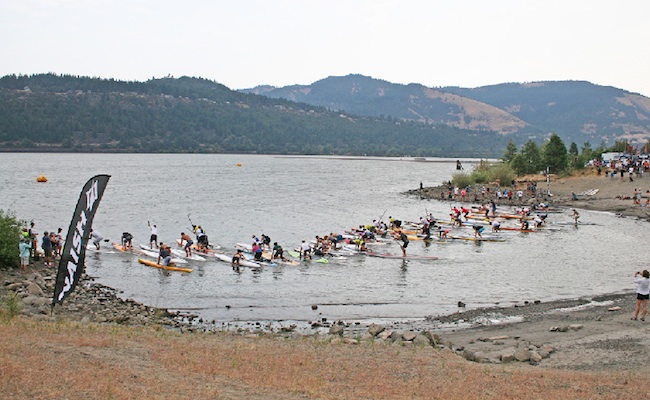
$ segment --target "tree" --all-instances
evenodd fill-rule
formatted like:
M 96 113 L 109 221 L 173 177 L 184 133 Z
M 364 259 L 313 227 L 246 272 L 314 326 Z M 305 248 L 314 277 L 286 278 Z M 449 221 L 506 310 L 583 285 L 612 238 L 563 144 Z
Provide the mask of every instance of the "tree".
M 571 168 L 575 168 L 580 166 L 579 155 L 579 153 L 577 145 L 574 141 L 570 145 L 568 153 L 569 155 L 569 165 Z
M 536 173 L 544 169 L 544 168 L 539 148 L 535 142 L 531 140 L 527 141 L 521 149 L 520 156 L 522 157 L 523 169 L 525 174 Z
M 559 173 L 567 169 L 567 151 L 566 147 L 561 139 L 557 134 L 553 134 L 544 147 L 543 152 L 543 159 L 545 163 L 549 168 L 551 173 Z
M 508 142 L 505 153 L 503 155 L 502 160 L 507 163 L 511 162 L 515 157 L 517 154 L 517 147 L 512 139 Z

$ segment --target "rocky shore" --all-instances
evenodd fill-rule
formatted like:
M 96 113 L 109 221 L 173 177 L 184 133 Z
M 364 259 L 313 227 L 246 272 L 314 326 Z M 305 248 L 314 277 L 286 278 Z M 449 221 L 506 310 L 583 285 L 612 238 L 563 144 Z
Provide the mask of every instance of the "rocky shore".
M 297 340 L 305 339 L 344 345 L 360 345 L 366 343 L 391 346 L 430 346 L 443 351 L 452 352 L 470 361 L 482 363 L 524 363 L 549 367 L 591 370 L 614 369 L 627 369 L 644 364 L 648 356 L 650 324 L 630 320 L 634 299 L 632 293 L 610 295 L 592 299 L 578 299 L 544 303 L 538 302 L 523 302 L 510 307 L 499 307 L 465 310 L 449 315 L 431 317 L 418 321 L 366 325 L 341 321 L 318 321 L 316 333 L 300 333 L 294 324 L 275 329 L 255 322 L 231 330 L 227 333 L 252 337 L 271 335 Z M 98 284 L 86 274 L 71 296 L 60 306 L 50 307 L 56 271 L 37 262 L 26 274 L 14 269 L 1 269 L 3 284 L 0 291 L 5 308 L 13 295 L 20 303 L 21 314 L 25 317 L 48 321 L 71 320 L 86 323 L 111 323 L 134 326 L 149 326 L 186 333 L 225 330 L 222 326 L 202 320 L 196 315 L 150 307 L 130 299 L 121 299 L 117 290 Z

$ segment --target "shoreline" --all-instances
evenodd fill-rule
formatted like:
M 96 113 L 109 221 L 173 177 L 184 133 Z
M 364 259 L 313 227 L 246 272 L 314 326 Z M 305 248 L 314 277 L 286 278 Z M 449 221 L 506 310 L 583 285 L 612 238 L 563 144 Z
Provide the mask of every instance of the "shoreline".
M 457 312 L 418 319 L 381 323 L 372 323 L 337 321 L 317 321 L 305 323 L 308 328 L 303 334 L 300 327 L 287 321 L 236 321 L 231 324 L 209 323 L 192 313 L 162 309 L 121 298 L 117 290 L 94 282 L 93 278 L 85 274 L 77 288 L 62 306 L 54 306 L 54 314 L 50 316 L 51 295 L 56 270 L 36 262 L 25 275 L 18 270 L 0 269 L 4 284 L 0 289 L 0 294 L 4 299 L 9 292 L 15 292 L 22 301 L 25 317 L 46 321 L 70 320 L 90 323 L 161 327 L 180 332 L 209 332 L 225 331 L 243 336 L 275 335 L 291 339 L 313 338 L 313 340 L 354 345 L 364 342 L 428 346 L 450 350 L 468 360 L 487 363 L 523 362 L 550 368 L 586 370 L 628 370 L 645 365 L 648 355 L 650 323 L 630 320 L 634 305 L 634 292 L 630 278 L 630 292 L 602 294 L 589 297 L 560 299 L 546 302 L 525 301 L 515 304 L 467 309 L 461 306 Z M 552 196 L 543 196 L 544 201 L 553 206 L 579 208 L 616 213 L 621 216 L 650 220 L 650 207 L 642 207 L 622 194 L 641 189 L 643 199 L 650 198 L 650 177 L 633 181 L 587 174 L 583 176 L 555 179 L 551 182 Z M 438 200 L 447 193 L 447 185 L 411 190 L 407 194 Z M 572 201 L 572 193 L 592 192 L 595 188 L 597 194 L 580 196 Z M 541 200 L 528 197 L 523 203 Z
M 57 305 L 50 317 L 51 292 L 56 270 L 37 264 L 25 276 L 19 271 L 0 270 L 4 283 L 0 293 L 4 299 L 9 291 L 15 291 L 24 301 L 23 317 L 52 322 L 69 320 L 78 322 L 162 328 L 182 333 L 211 333 L 224 332 L 250 338 L 270 335 L 292 340 L 308 339 L 333 344 L 357 345 L 369 342 L 374 344 L 424 346 L 448 350 L 467 360 L 483 363 L 525 363 L 552 368 L 599 371 L 604 370 L 624 370 L 643 365 L 649 354 L 646 347 L 650 324 L 630 320 L 634 304 L 634 291 L 549 301 L 526 301 L 508 306 L 495 306 L 469 309 L 461 308 L 457 312 L 415 320 L 397 321 L 382 324 L 339 321 L 329 321 L 312 327 L 311 332 L 302 333 L 296 324 L 267 325 L 258 321 L 241 321 L 228 327 L 203 321 L 198 315 L 152 307 L 127 299 L 121 299 L 117 290 L 94 282 L 93 278 L 85 275 L 75 291 L 61 306 Z M 38 289 L 24 284 L 27 280 L 45 286 L 41 297 L 30 293 Z M 594 352 L 597 348 L 607 349 L 607 352 Z

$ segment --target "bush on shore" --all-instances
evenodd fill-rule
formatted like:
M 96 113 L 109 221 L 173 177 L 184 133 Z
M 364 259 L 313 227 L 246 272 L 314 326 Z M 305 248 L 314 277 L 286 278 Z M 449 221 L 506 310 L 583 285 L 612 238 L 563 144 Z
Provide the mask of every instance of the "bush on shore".
M 491 163 L 486 160 L 481 160 L 474 168 L 471 173 L 461 172 L 452 175 L 452 183 L 458 187 L 465 187 L 477 184 L 482 184 L 495 182 L 499 185 L 509 185 L 516 175 L 514 171 L 508 163 L 499 162 L 495 163 Z
M 14 214 L 0 209 L 0 265 L 7 267 L 18 268 L 20 263 L 19 250 L 20 228 L 20 223 L 16 218 Z

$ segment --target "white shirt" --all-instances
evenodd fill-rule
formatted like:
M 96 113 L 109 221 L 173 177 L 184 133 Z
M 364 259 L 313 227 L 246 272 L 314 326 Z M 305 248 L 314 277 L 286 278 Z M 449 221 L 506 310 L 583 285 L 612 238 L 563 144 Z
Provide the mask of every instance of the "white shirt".
M 638 287 L 637 288 L 637 293 L 640 294 L 645 295 L 650 294 L 650 279 L 642 277 L 643 276 L 639 276 L 634 279 L 634 283 L 636 283 Z

